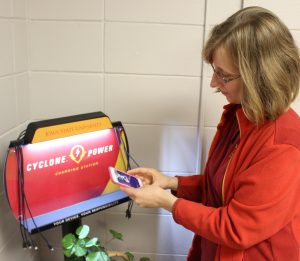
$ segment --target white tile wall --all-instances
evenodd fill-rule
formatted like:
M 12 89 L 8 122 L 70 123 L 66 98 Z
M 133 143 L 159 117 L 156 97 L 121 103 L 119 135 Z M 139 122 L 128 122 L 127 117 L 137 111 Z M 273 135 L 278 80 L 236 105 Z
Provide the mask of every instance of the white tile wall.
M 6 157 L 7 150 L 9 146 L 9 144 L 11 140 L 15 140 L 18 136 L 20 132 L 24 129 L 24 125 L 25 124 L 21 125 L 16 128 L 12 129 L 4 134 L 5 135 L 0 135 L 0 159 L 2 159 L 0 162 L 0 164 L 1 174 L 3 169 L 4 164 L 4 160 Z M 3 176 L 0 180 L 0 194 L 2 194 L 4 190 L 3 181 Z M 0 205 L 0 216 L 2 212 L 2 207 Z M 0 228 L 2 229 L 2 227 L 0 224 Z M 2 247 L 0 242 L 0 248 Z M 1 234 L 0 236 L 1 238 Z M 1 254 L 0 256 L 1 258 Z
M 300 116 L 300 97 L 298 96 L 294 102 L 293 101 L 292 107 Z
M 28 0 L 12 0 L 12 9 L 13 17 L 22 18 L 27 18 L 27 8 L 26 1 Z
M 8 203 L 4 194 L 5 193 L 0 193 L 0 198 L 1 218 L 0 221 L 1 230 L 0 237 L 0 253 L 8 242 L 7 238 L 9 238 L 9 234 L 13 232 L 15 235 L 18 231 L 18 224 L 16 220 L 14 218 L 11 211 L 10 211 Z
M 31 19 L 54 20 L 103 20 L 104 14 L 103 0 L 88 0 L 88 2 L 85 0 L 50 0 L 52 1 L 44 0 L 29 0 L 29 11 Z
M 1 5 L 0 12 L 0 17 L 10 17 L 11 15 L 11 1 L 9 0 L 0 0 L 0 7 Z
M 158 0 L 111 0 L 107 0 L 105 3 L 105 18 L 110 21 L 139 22 L 166 23 L 185 24 L 189 24 L 204 25 L 204 16 L 205 0 L 166 0 L 162 1 Z
M 291 30 L 291 32 L 298 47 L 299 49 L 300 47 L 300 28 L 297 30 Z M 292 107 L 300 116 L 300 96 L 298 95 L 297 99 L 293 102 Z
M 291 32 L 298 47 L 299 49 L 300 47 L 300 28 L 297 30 L 292 29 Z M 293 102 L 292 107 L 300 116 L 300 96 L 298 95 L 297 99 Z
M 76 71 L 99 72 L 103 71 L 102 42 L 102 23 L 98 22 L 93 22 L 89 23 L 83 22 L 42 21 L 32 21 L 30 27 L 30 49 L 31 69 L 39 71 Z
M 17 102 L 16 100 L 17 106 L 17 122 L 20 123 L 26 122 L 30 117 L 30 106 L 29 106 L 31 102 L 30 97 L 29 79 L 27 71 L 25 72 L 15 76 L 16 96 Z
M 3 192 L 0 195 L 0 204 L 1 214 L 0 225 L 1 229 L 0 238 L 0 256 L 1 260 L 19 260 L 30 261 L 34 259 L 34 257 L 37 253 L 34 251 L 24 251 L 22 247 L 22 242 L 21 237 L 19 233 L 19 227 L 17 222 L 13 216 L 11 212 L 6 198 Z
M 13 128 L 16 127 L 17 123 L 17 109 L 16 98 L 15 100 L 16 95 L 14 83 L 14 78 L 11 76 L 7 77 L 4 77 L 0 78 L 0 93 L 1 91 L 0 100 L 0 110 L 1 120 L 0 131 L 0 135 L 3 134 Z
M 239 10 L 241 7 L 241 2 L 240 0 L 236 0 L 226 1 L 226 5 L 223 0 L 208 0 L 210 1 L 206 1 L 207 5 L 206 14 L 206 24 L 209 25 L 214 25 L 222 22 L 235 12 Z
M 131 154 L 141 166 L 153 167 L 165 172 L 185 172 L 194 173 L 195 171 L 197 159 L 197 145 L 195 142 L 197 134 L 197 127 L 179 126 L 144 125 L 124 125 L 128 136 Z
M 64 73 L 45 73 L 33 72 L 31 75 L 30 97 L 31 103 L 31 117 L 34 119 L 46 119 L 90 112 L 99 111 L 103 110 L 103 105 L 101 102 L 101 96 L 103 91 L 102 80 L 102 75 L 97 73 L 84 74 Z
M 106 88 L 105 95 L 105 112 L 114 120 L 121 120 L 126 123 L 155 124 L 182 125 L 197 126 L 199 102 L 200 90 L 200 77 L 185 77 L 157 76 L 135 75 L 106 74 L 105 79 L 105 84 Z
M 135 204 L 133 204 L 132 213 L 132 215 L 134 215 L 138 213 L 141 214 L 157 214 L 170 215 L 170 211 L 169 213 L 168 211 L 163 209 L 149 208 L 142 208 L 140 207 Z M 107 210 L 108 213 L 118 214 L 122 216 L 122 215 L 124 216 L 126 212 L 128 204 L 126 201 L 125 203 L 118 205 L 112 208 Z M 173 176 L 176 174 L 172 174 Z
M 298 47 L 299 49 L 300 47 L 300 30 L 291 30 L 292 35 Z
M 153 253 L 171 255 L 186 255 L 192 239 L 192 234 L 174 222 L 172 216 L 168 215 L 162 215 L 158 216 L 149 214 L 150 215 L 137 214 L 133 215 L 131 219 L 126 219 L 122 216 L 112 213 L 106 213 L 106 226 L 114 229 L 123 233 L 125 238 L 124 242 L 113 241 L 110 248 L 116 249 L 129 250 L 135 252 Z
M 0 35 L 2 35 L 0 43 L 0 58 L 1 56 L 0 63 L 0 76 L 11 74 L 13 71 L 13 48 L 12 27 L 12 22 L 8 20 L 2 19 L 0 19 Z
M 244 7 L 251 6 L 260 6 L 269 9 L 274 12 L 277 16 L 279 16 L 290 29 L 298 29 L 299 31 L 300 25 L 299 17 L 300 7 L 300 1 L 296 0 L 283 1 L 261 0 L 245 0 L 244 2 L 243 0 L 244 6 Z
M 174 25 L 158 24 L 122 23 L 115 22 L 113 23 L 107 23 L 105 29 L 105 72 L 124 73 L 147 74 L 170 75 L 200 76 L 201 62 L 201 55 L 203 28 L 202 26 Z
M 19 20 L 14 22 L 14 48 L 15 58 L 14 71 L 17 72 L 22 72 L 26 71 L 27 73 L 28 65 L 28 48 L 27 39 L 27 22 L 24 20 Z

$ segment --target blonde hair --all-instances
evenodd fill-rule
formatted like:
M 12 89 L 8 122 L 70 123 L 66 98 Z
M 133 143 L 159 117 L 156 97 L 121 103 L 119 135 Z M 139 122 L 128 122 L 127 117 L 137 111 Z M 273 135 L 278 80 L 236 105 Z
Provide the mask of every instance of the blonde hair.
M 248 7 L 237 12 L 222 23 L 214 27 L 206 44 L 203 50 L 203 57 L 206 62 L 212 63 L 215 50 L 220 47 L 224 48 L 232 59 L 233 63 L 239 70 L 242 81 L 242 94 L 241 103 L 246 114 L 250 121 L 254 122 L 258 125 L 263 123 L 266 119 L 273 120 L 279 117 L 290 105 L 295 99 L 299 91 L 300 71 L 300 62 L 298 49 L 289 30 L 278 17 L 268 10 L 260 7 Z

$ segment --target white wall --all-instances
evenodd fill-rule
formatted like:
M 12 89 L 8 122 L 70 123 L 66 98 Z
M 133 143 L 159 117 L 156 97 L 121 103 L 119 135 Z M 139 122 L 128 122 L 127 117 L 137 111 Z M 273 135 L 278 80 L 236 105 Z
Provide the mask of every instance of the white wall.
M 287 24 L 300 44 L 300 23 L 297 15 L 300 11 L 300 1 L 287 0 L 283 3 L 272 1 L 233 0 L 229 1 L 215 0 L 68 0 L 0 0 L 0 92 L 0 111 L 1 115 L 0 134 L 0 152 L 2 157 L 10 140 L 15 138 L 29 120 L 38 120 L 101 110 L 108 114 L 113 121 L 120 120 L 124 123 L 128 135 L 132 155 L 141 165 L 158 168 L 169 175 L 188 175 L 199 171 L 205 158 L 225 101 L 221 94 L 214 94 L 209 85 L 211 74 L 209 66 L 203 65 L 201 59 L 201 49 L 211 27 L 242 7 L 252 5 L 261 5 L 274 10 Z M 138 256 L 147 256 L 159 261 L 181 261 L 185 259 L 193 234 L 176 224 L 168 212 L 157 209 L 141 209 L 135 206 L 132 219 L 127 220 L 124 216 L 126 204 L 84 218 L 83 222 L 93 226 L 93 236 L 98 236 L 105 240 L 109 227 L 118 230 L 124 234 L 125 242 L 111 244 L 111 248 L 130 250 Z M 23 252 L 19 243 L 20 239 L 17 223 L 13 220 L 4 197 L 1 185 L 0 208 L 0 260 L 20 260 Z M 41 241 L 40 250 L 36 256 L 27 253 L 21 259 L 49 260 L 63 260 L 60 248 L 61 231 L 59 227 L 45 233 L 57 249 L 51 254 Z M 295 102 L 294 107 L 300 112 L 300 104 Z
M 20 1 L 0 0 L 0 33 L 1 37 L 0 44 L 0 119 L 0 168 L 2 173 L 5 152 L 8 147 L 9 141 L 16 138 L 19 133 L 24 127 L 27 121 L 30 117 L 29 106 L 30 102 L 29 97 L 28 68 L 27 36 L 28 30 L 28 19 L 26 5 L 26 1 Z M 1 174 L 0 186 L 0 260 L 20 260 L 29 261 L 34 259 L 35 252 L 23 251 L 17 223 L 12 215 L 3 192 L 2 176 Z

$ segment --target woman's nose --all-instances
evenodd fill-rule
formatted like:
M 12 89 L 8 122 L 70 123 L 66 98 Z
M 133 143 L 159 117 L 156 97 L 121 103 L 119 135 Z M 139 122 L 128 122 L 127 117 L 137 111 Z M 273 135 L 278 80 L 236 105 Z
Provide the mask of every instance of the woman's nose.
M 210 87 L 215 88 L 216 88 L 220 85 L 220 81 L 219 81 L 218 77 L 216 77 L 215 73 L 213 73 L 210 83 Z

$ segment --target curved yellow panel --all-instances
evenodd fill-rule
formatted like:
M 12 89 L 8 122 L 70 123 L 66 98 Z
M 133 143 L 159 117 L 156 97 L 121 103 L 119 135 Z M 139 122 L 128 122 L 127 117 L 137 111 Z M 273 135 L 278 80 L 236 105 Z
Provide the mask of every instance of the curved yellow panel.
M 128 163 L 126 153 L 123 144 L 120 144 L 120 148 L 117 160 L 115 166 L 115 168 L 123 171 L 127 171 L 128 167 Z M 109 181 L 106 187 L 102 193 L 102 195 L 110 193 L 115 191 L 119 189 L 119 186 L 115 184 L 110 180 Z M 125 140 L 123 135 L 125 135 L 122 133 L 123 142 Z M 127 144 L 124 146 L 126 146 Z
M 100 117 L 102 118 L 97 118 L 68 123 L 44 127 L 37 129 L 35 133 L 33 138 L 32 143 L 36 143 L 38 142 L 51 140 L 60 138 L 67 137 L 84 133 L 96 131 L 105 129 L 113 127 L 108 117 Z

